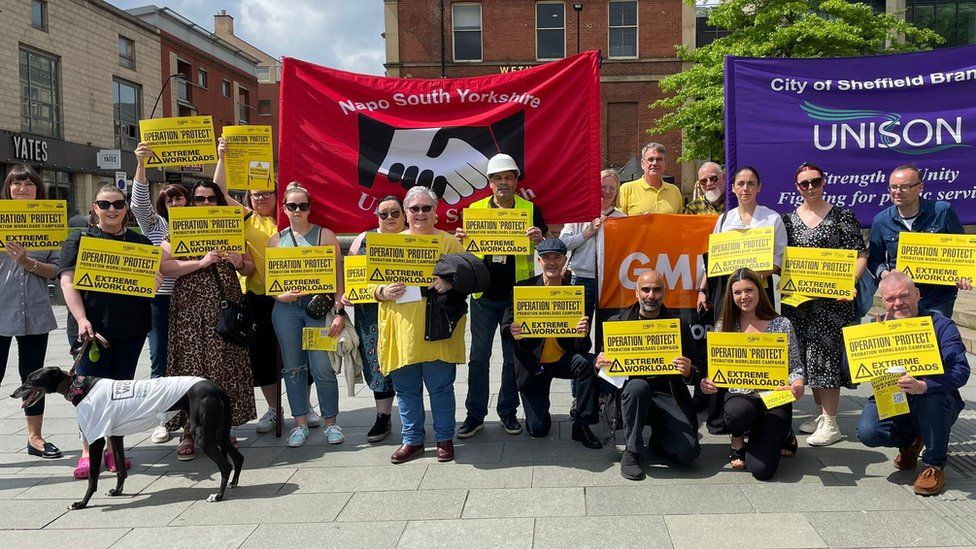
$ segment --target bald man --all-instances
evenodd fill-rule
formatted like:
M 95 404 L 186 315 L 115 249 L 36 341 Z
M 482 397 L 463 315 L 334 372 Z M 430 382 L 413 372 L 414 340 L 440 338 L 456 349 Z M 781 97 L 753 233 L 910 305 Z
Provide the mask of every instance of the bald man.
M 697 370 L 688 357 L 693 355 L 692 346 L 694 341 L 687 323 L 681 319 L 682 356 L 677 357 L 672 363 L 680 370 L 680 375 L 632 376 L 626 381 L 621 393 L 621 412 L 626 435 L 626 446 L 621 459 L 621 475 L 630 480 L 641 480 L 645 477 L 641 455 L 644 448 L 643 430 L 646 425 L 652 428 L 649 444 L 652 451 L 675 463 L 687 465 L 697 458 L 701 450 L 698 439 L 698 424 L 689 390 L 686 384 Z M 663 277 L 656 271 L 651 270 L 641 273 L 635 287 L 636 303 L 623 312 L 610 318 L 607 322 L 620 321 L 667 319 L 679 318 L 676 312 L 672 312 L 663 304 L 666 290 Z M 603 352 L 596 357 L 596 369 L 609 367 L 610 363 Z
M 709 214 L 716 215 L 722 214 L 725 210 L 725 185 L 724 174 L 721 166 L 715 162 L 707 161 L 699 168 L 697 181 L 699 197 L 686 205 L 683 213 L 701 215 Z

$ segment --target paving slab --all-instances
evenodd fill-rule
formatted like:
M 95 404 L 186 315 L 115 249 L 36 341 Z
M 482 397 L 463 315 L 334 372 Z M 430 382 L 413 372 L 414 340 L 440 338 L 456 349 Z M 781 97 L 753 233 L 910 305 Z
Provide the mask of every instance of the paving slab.
M 669 531 L 662 516 L 643 516 L 635 519 L 620 519 L 612 517 L 548 518 L 537 518 L 535 525 L 535 548 L 540 549 L 564 549 L 568 547 L 581 548 L 604 549 L 608 547 L 637 547 L 672 548 Z
M 754 509 L 738 485 L 714 485 L 704 495 L 700 486 L 692 485 L 682 485 L 664 486 L 648 484 L 637 486 L 615 487 L 590 487 L 585 489 L 586 499 L 586 515 L 594 516 L 697 514 L 727 513 L 732 510 L 741 511 L 750 511 Z
M 205 547 L 209 549 L 235 549 L 241 546 L 257 527 L 256 525 L 238 525 L 232 526 L 216 525 L 202 526 L 139 528 L 131 530 L 113 545 L 111 549 L 143 549 L 149 547 Z
M 87 509 L 66 511 L 48 527 L 60 529 L 113 528 L 123 525 L 135 528 L 167 526 L 181 513 L 192 505 L 192 501 L 158 498 L 150 495 L 114 500 L 92 500 Z M 59 504 L 66 509 L 72 502 L 81 499 L 83 493 L 71 500 L 54 500 L 32 501 L 30 507 L 49 502 Z
M 884 511 L 804 513 L 805 517 L 827 543 L 833 546 L 883 547 L 952 546 L 962 546 L 974 543 L 954 529 L 936 513 L 929 511 L 916 511 L 888 510 Z
M 740 488 L 758 512 L 867 511 L 918 509 L 925 509 L 920 497 L 914 495 L 908 487 L 893 484 L 884 480 L 864 480 L 853 486 L 820 486 L 808 484 L 787 485 L 775 483 L 768 483 L 744 486 Z
M 448 545 L 470 549 L 491 548 L 526 549 L 533 547 L 533 518 L 506 518 L 504 519 L 475 519 L 453 520 L 413 521 L 408 522 L 397 547 L 423 549 Z
M 406 490 L 417 490 L 428 466 L 424 463 L 413 462 L 396 466 L 391 464 L 374 466 L 346 467 L 333 469 L 313 468 L 298 469 L 295 475 L 290 479 L 290 483 L 296 486 L 296 493 L 349 492 L 360 492 Z
M 514 488 L 512 489 L 471 489 L 464 507 L 463 518 L 527 517 L 574 516 L 585 516 L 584 493 L 583 488 Z
M 39 501 L 27 503 L 22 501 L 8 500 L 2 500 L 0 506 L 0 529 L 36 529 L 43 528 L 49 525 L 61 516 L 67 513 L 67 508 L 70 503 L 70 500 L 53 500 Z
M 428 467 L 419 487 L 426 490 L 439 489 L 532 488 L 533 471 L 531 467 L 491 464 L 447 463 Z
M 324 549 L 391 549 L 397 546 L 397 542 L 407 523 L 401 521 L 377 521 L 365 526 L 360 523 L 327 523 L 309 522 L 297 527 L 293 524 L 262 524 L 252 533 L 241 547 L 245 549 L 267 549 L 273 547 L 304 547 L 311 546 Z
M 79 545 L 79 540 L 83 540 L 84 549 L 106 549 L 111 547 L 131 529 L 127 528 L 99 529 L 91 528 L 89 529 L 67 530 L 54 530 L 50 529 L 38 530 L 0 530 L 0 546 L 11 548 L 44 547 L 73 547 Z
M 364 492 L 355 494 L 335 520 L 346 521 L 405 520 L 451 519 L 460 518 L 467 494 L 467 490 L 428 490 L 424 491 L 410 491 Z
M 702 516 L 690 515 L 664 516 L 675 549 L 707 547 L 712 548 L 737 548 L 741 547 L 760 548 L 802 548 L 827 547 L 825 542 L 802 514 L 792 513 L 765 513 L 761 514 L 721 514 Z
M 244 498 L 232 494 L 224 501 L 213 503 L 199 499 L 183 510 L 170 524 L 174 526 L 227 524 L 240 524 L 244 525 L 282 523 L 332 522 L 349 500 L 351 493 L 325 493 L 323 494 L 284 494 L 273 496 L 262 495 Z

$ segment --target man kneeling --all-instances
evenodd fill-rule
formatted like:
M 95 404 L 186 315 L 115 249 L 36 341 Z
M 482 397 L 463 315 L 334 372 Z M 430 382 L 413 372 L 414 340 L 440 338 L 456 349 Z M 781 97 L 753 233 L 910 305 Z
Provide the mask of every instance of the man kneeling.
M 911 279 L 902 272 L 893 271 L 882 280 L 879 287 L 886 311 L 883 320 L 892 320 L 925 316 L 931 316 L 945 373 L 920 378 L 904 375 L 897 380 L 899 390 L 906 393 L 910 412 L 880 421 L 875 400 L 871 397 L 862 412 L 857 428 L 859 441 L 870 447 L 898 447 L 900 452 L 894 461 L 895 468 L 904 470 L 915 469 L 922 446 L 926 448 L 923 458 L 924 468 L 914 483 L 914 492 L 919 495 L 936 495 L 943 489 L 945 482 L 944 468 L 946 464 L 950 431 L 964 405 L 958 389 L 968 381 L 970 369 L 958 329 L 953 321 L 937 312 L 919 309 L 920 293 Z
M 514 356 L 516 368 L 516 379 L 525 413 L 526 429 L 529 435 L 536 438 L 547 436 L 551 428 L 550 403 L 550 386 L 553 378 L 577 379 L 577 393 L 578 413 L 572 429 L 572 438 L 589 448 L 598 449 L 603 446 L 588 426 L 598 422 L 599 410 L 598 380 L 592 367 L 594 356 L 588 352 L 591 344 L 588 334 L 588 317 L 582 316 L 575 329 L 584 337 L 522 339 L 520 326 L 514 323 L 513 308 L 508 307 L 501 328 L 503 337 L 514 339 Z M 568 277 L 564 278 L 563 273 L 567 260 L 567 247 L 558 239 L 546 239 L 536 246 L 543 273 L 518 282 L 517 286 L 553 286 L 568 285 Z

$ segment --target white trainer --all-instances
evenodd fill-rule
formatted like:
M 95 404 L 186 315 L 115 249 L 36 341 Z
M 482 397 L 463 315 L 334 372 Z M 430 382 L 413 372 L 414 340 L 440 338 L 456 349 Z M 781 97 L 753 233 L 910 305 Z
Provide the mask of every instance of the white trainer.
M 811 446 L 827 446 L 835 443 L 841 440 L 843 436 L 837 424 L 836 417 L 832 416 L 824 415 L 822 420 L 816 431 L 807 438 L 807 443 Z
M 158 444 L 161 444 L 169 441 L 171 437 L 170 433 L 167 429 L 165 423 L 160 423 L 154 430 L 150 438 L 151 442 Z
M 265 433 L 274 430 L 277 422 L 277 412 L 273 409 L 269 409 L 258 421 L 256 427 L 257 433 Z
M 824 418 L 824 414 L 822 414 L 810 419 L 803 423 L 798 427 L 799 433 L 811 434 L 817 431 Z

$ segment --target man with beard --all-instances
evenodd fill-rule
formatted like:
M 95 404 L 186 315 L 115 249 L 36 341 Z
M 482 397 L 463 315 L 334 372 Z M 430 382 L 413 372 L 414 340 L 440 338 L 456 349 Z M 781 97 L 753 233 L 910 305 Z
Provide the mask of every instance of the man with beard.
M 688 356 L 692 355 L 693 339 L 686 321 L 680 320 L 682 355 L 674 359 L 673 363 L 681 375 L 630 376 L 621 390 L 621 411 L 626 437 L 626 446 L 620 462 L 622 476 L 630 480 L 642 480 L 645 476 L 641 461 L 641 455 L 644 448 L 643 430 L 646 425 L 652 427 L 649 445 L 652 451 L 677 464 L 688 465 L 702 452 L 698 440 L 698 425 L 691 397 L 686 384 L 696 370 Z M 663 303 L 666 290 L 663 277 L 657 271 L 649 270 L 639 276 L 636 285 L 636 303 L 620 314 L 610 318 L 607 322 L 620 321 L 668 319 L 679 318 L 676 312 L 667 309 Z M 607 368 L 611 364 L 603 352 L 596 357 L 596 369 Z
M 725 187 L 724 175 L 721 166 L 715 162 L 707 161 L 699 168 L 697 182 L 700 193 L 699 197 L 686 205 L 683 213 L 701 215 L 706 214 L 719 215 L 725 211 L 724 191 Z

